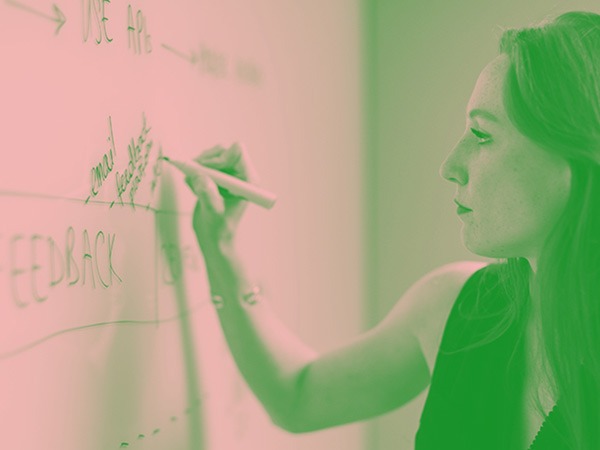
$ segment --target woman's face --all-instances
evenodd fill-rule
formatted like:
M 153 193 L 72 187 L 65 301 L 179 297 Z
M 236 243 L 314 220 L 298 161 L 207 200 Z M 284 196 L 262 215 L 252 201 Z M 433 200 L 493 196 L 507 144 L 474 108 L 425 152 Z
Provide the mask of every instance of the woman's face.
M 457 185 L 455 200 L 473 211 L 459 216 L 463 223 L 462 236 L 465 246 L 472 252 L 479 255 L 494 258 L 522 257 L 537 258 L 543 241 L 564 209 L 570 192 L 571 172 L 567 162 L 544 150 L 517 130 L 508 119 L 502 100 L 502 87 L 509 63 L 507 55 L 501 54 L 489 63 L 480 74 L 467 106 L 466 131 L 441 166 L 439 175 Z

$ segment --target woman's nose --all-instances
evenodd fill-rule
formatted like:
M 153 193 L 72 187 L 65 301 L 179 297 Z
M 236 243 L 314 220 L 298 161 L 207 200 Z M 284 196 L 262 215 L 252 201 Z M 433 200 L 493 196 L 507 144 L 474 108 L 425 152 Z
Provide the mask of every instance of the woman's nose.
M 448 163 L 448 157 L 446 157 L 444 161 L 442 163 L 440 167 L 438 172 L 440 176 L 441 177 L 447 180 L 451 181 L 449 177 L 450 177 L 448 173 L 448 166 L 447 161 Z
M 457 154 L 457 149 L 459 144 L 456 145 L 448 155 L 442 163 L 439 169 L 439 175 L 443 178 L 449 181 L 462 185 L 466 184 L 467 180 L 467 174 L 463 164 L 458 161 Z

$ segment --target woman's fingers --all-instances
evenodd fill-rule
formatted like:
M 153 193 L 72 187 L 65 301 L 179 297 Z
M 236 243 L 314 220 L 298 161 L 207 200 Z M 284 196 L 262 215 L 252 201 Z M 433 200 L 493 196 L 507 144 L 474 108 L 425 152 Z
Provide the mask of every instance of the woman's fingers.
M 239 153 L 239 161 L 238 165 L 241 169 L 243 171 L 244 179 L 250 182 L 255 184 L 259 183 L 260 178 L 258 173 L 248 154 L 246 149 L 243 145 L 238 143 L 234 143 L 231 148 L 233 148 L 233 151 Z
M 221 169 L 227 168 L 232 169 L 240 169 L 239 165 L 241 154 L 240 148 L 234 145 L 233 147 L 225 148 L 218 146 L 210 149 L 195 159 L 198 163 L 212 168 Z
M 206 209 L 212 213 L 220 215 L 224 213 L 225 207 L 223 198 L 220 194 L 216 185 L 209 177 L 200 174 L 200 175 L 192 177 L 186 177 L 185 181 L 198 198 L 203 209 Z
M 195 159 L 198 163 L 201 160 L 209 159 L 219 155 L 225 150 L 225 148 L 219 145 L 217 145 L 206 150 L 201 154 L 197 157 Z
M 244 147 L 240 143 L 235 143 L 227 148 L 220 146 L 216 146 L 204 152 L 193 160 L 196 162 L 207 167 L 219 170 L 225 173 L 233 175 L 243 180 L 255 183 L 258 182 L 259 175 L 251 162 Z

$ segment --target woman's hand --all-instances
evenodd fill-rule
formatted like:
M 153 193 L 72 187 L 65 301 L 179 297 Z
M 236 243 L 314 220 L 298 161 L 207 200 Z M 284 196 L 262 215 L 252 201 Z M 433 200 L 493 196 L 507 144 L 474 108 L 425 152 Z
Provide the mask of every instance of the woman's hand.
M 193 214 L 193 225 L 199 245 L 203 253 L 220 249 L 233 243 L 238 224 L 247 206 L 247 200 L 232 194 L 225 189 L 217 186 L 208 176 L 200 175 L 196 177 L 186 177 L 186 182 L 197 196 L 198 200 Z M 218 145 L 202 152 L 194 161 L 208 168 L 215 169 L 252 183 L 258 183 L 258 175 L 251 163 L 244 147 L 236 142 L 228 148 Z

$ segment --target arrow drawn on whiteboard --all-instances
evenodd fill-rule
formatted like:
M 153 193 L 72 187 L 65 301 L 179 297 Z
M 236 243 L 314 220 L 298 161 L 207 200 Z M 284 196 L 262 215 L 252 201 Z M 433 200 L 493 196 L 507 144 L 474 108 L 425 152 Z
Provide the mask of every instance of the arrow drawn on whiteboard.
M 57 27 L 54 34 L 57 34 L 66 21 L 66 18 L 58 6 L 54 3 L 52 6 L 53 15 L 46 14 L 14 0 L 5 0 L 10 5 L 21 9 L 36 15 L 55 22 L 57 23 Z
M 184 59 L 193 65 L 197 63 L 198 59 L 198 55 L 196 53 L 192 52 L 191 51 L 189 55 L 174 48 L 166 44 L 161 44 L 162 47 L 179 57 Z

